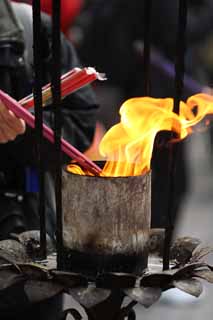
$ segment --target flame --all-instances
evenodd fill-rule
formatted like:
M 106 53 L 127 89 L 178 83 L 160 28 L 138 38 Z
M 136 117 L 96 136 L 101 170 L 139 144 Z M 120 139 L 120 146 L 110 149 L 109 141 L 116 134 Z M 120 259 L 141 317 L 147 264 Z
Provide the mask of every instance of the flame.
M 84 168 L 84 170 L 78 165 L 74 163 L 69 163 L 71 164 L 67 165 L 67 171 L 70 172 L 71 172 L 75 174 L 82 175 L 93 176 L 95 175 L 88 170 L 85 170 Z
M 100 142 L 99 149 L 101 155 L 105 157 L 107 161 L 102 171 L 102 176 L 130 176 L 143 174 L 150 170 L 150 166 L 154 142 L 156 136 L 159 131 L 174 131 L 180 139 L 184 139 L 188 135 L 192 133 L 192 127 L 202 120 L 208 114 L 213 113 L 213 97 L 205 93 L 202 93 L 189 97 L 186 102 L 180 101 L 180 114 L 178 115 L 173 112 L 174 103 L 172 98 L 162 98 L 160 99 L 148 97 L 140 97 L 130 99 L 124 102 L 120 109 L 120 122 L 108 130 Z
M 97 120 L 94 136 L 92 143 L 89 148 L 84 153 L 88 158 L 94 160 L 98 161 L 103 160 L 101 155 L 100 154 L 99 149 L 99 145 L 101 140 L 106 132 L 106 130 L 102 124 L 98 121 Z

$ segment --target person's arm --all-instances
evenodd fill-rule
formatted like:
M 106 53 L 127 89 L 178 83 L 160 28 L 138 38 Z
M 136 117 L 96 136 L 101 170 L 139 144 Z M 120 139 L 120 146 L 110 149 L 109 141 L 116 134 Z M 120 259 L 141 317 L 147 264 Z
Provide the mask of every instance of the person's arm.
M 178 0 L 157 0 L 153 1 L 152 8 L 152 24 L 151 28 L 152 32 L 152 39 L 153 43 L 165 53 L 173 56 L 176 44 L 176 40 L 178 24 L 179 4 Z M 213 4 L 211 0 L 206 0 L 205 2 L 203 1 L 197 9 L 189 2 L 188 3 L 187 25 L 186 27 L 187 47 L 191 46 L 193 43 L 197 43 L 203 39 L 207 34 L 213 30 Z
M 92 141 L 95 129 L 97 105 L 91 86 L 86 86 L 67 97 L 61 102 L 62 120 L 62 136 L 69 142 L 81 151 L 86 150 L 90 145 Z M 12 157 L 21 164 L 28 165 L 35 164 L 37 157 L 35 131 L 27 126 L 24 134 L 20 135 L 13 141 L 7 143 L 5 147 L 10 156 Z M 62 36 L 62 74 L 63 74 L 75 67 L 79 67 L 80 65 L 77 55 L 72 45 Z M 44 159 L 45 163 L 48 167 L 54 162 L 54 149 L 52 144 L 45 139 L 44 144 L 45 155 Z M 43 108 L 43 119 L 46 124 L 52 128 L 54 125 L 52 109 L 51 106 Z M 49 78 L 51 65 L 50 62 L 50 57 L 46 57 L 45 69 L 49 68 L 50 69 L 45 71 L 46 81 Z M 50 33 L 49 24 L 47 24 L 44 31 L 47 33 L 47 37 L 50 37 Z M 66 162 L 70 160 L 64 154 L 63 158 L 63 162 Z

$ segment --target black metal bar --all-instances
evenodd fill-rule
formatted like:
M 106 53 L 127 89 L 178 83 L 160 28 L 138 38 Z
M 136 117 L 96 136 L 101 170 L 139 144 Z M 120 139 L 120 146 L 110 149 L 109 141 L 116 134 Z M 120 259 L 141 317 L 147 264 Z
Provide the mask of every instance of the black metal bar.
M 175 77 L 175 72 L 173 63 L 167 58 L 157 49 L 153 47 L 151 49 L 150 63 L 158 69 L 163 74 L 167 76 L 168 80 L 171 79 L 173 80 Z M 195 80 L 189 75 L 185 73 L 184 78 L 184 87 L 186 91 L 190 93 L 188 94 L 191 95 L 201 92 L 203 89 L 202 85 L 196 80 Z M 139 57 L 143 57 L 143 48 L 142 41 L 137 41 L 137 42 L 134 46 L 135 51 Z
M 35 0 L 32 2 L 33 16 L 33 41 L 34 45 L 33 49 L 34 61 L 34 75 L 35 79 L 34 88 L 35 114 L 35 127 L 37 143 L 38 160 L 39 190 L 39 209 L 40 223 L 40 250 L 41 258 L 46 258 L 46 230 L 45 207 L 44 172 L 43 160 L 42 162 L 43 152 L 42 148 L 43 144 L 42 121 L 42 81 L 41 77 L 42 73 L 42 57 L 41 34 L 41 21 L 40 0 Z
M 179 22 L 178 26 L 177 43 L 176 49 L 175 66 L 175 90 L 174 103 L 174 107 L 173 111 L 177 114 L 179 114 L 179 112 L 180 102 L 184 85 L 184 72 L 185 66 L 184 61 L 186 45 L 186 36 L 187 14 L 187 0 L 180 0 L 179 7 Z
M 175 72 L 175 86 L 174 105 L 174 109 L 173 109 L 176 114 L 179 114 L 180 101 L 182 96 L 184 75 L 184 58 L 186 43 L 186 36 L 187 14 L 187 0 L 179 0 L 179 8 L 178 27 L 176 47 Z M 170 253 L 170 249 L 174 227 L 173 214 L 174 205 L 175 189 L 175 174 L 179 144 L 170 144 L 169 149 L 170 154 L 169 157 L 168 171 L 169 175 L 169 188 L 167 218 L 165 233 L 164 251 L 163 258 L 163 269 L 165 270 L 169 269 Z M 171 137 L 173 139 L 173 133 Z
M 61 53 L 60 24 L 61 0 L 52 0 L 52 77 L 51 84 L 53 101 L 54 111 L 54 126 L 55 148 L 55 186 L 56 208 L 56 232 L 57 266 L 58 269 L 63 269 L 64 263 L 63 236 L 63 228 L 62 205 L 62 181 L 61 158 L 61 111 L 60 113 L 61 95 L 60 81 L 61 71 Z
M 151 18 L 152 4 L 152 0 L 145 0 L 145 5 L 144 9 L 145 15 L 144 34 L 144 43 L 143 62 L 143 95 L 145 96 L 149 96 L 150 94 L 150 62 L 151 42 Z

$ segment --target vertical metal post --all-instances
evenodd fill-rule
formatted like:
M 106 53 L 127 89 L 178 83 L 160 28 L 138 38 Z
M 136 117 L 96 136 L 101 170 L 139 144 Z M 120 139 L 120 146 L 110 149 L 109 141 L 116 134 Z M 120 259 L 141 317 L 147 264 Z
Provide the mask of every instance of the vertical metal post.
M 151 42 L 151 20 L 152 4 L 152 0 L 145 0 L 145 8 L 144 6 L 145 16 L 144 35 L 144 43 L 143 62 L 143 95 L 145 96 L 149 96 L 150 94 L 150 62 Z
M 181 99 L 183 89 L 184 79 L 185 64 L 184 61 L 186 45 L 186 36 L 187 14 L 187 0 L 180 0 L 179 7 L 179 19 L 178 26 L 177 43 L 176 47 L 175 68 L 175 90 L 174 103 L 174 107 L 173 111 L 177 114 L 179 114 L 180 101 Z
M 55 152 L 55 185 L 56 207 L 56 229 L 57 263 L 57 269 L 63 269 L 64 264 L 63 243 L 63 228 L 62 205 L 62 182 L 61 159 L 61 111 L 60 113 L 61 97 L 60 79 L 61 73 L 61 47 L 60 28 L 60 24 L 61 0 L 52 0 L 52 78 L 51 82 L 52 88 L 52 92 L 54 111 L 54 122 Z
M 184 73 L 184 58 L 186 42 L 185 39 L 186 35 L 187 15 L 187 0 L 179 0 L 179 5 L 178 28 L 176 46 L 175 69 L 175 88 L 174 103 L 174 107 L 173 111 L 177 114 L 179 114 L 179 110 L 183 87 Z M 173 231 L 174 227 L 173 216 L 174 203 L 175 191 L 175 171 L 176 167 L 179 145 L 178 143 L 174 145 L 170 144 L 170 154 L 168 167 L 169 173 L 169 188 L 167 217 L 165 233 L 164 251 L 163 258 L 163 269 L 165 270 L 169 269 L 170 253 L 170 249 L 172 238 Z
M 43 152 L 42 143 L 43 139 L 42 124 L 42 81 L 41 77 L 42 73 L 42 56 L 41 33 L 41 21 L 40 0 L 33 0 L 32 4 L 33 14 L 33 46 L 34 64 L 34 88 L 35 114 L 35 127 L 37 143 L 38 161 L 39 170 L 38 168 L 39 182 L 39 204 L 40 228 L 40 250 L 41 258 L 46 258 L 46 230 L 45 207 L 45 201 L 44 178 L 44 167 L 42 159 L 43 157 Z

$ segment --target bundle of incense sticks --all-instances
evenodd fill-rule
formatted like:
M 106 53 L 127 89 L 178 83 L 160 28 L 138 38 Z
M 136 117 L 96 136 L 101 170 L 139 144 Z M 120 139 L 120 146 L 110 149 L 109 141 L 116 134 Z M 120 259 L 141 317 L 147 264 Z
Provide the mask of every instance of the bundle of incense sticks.
M 94 68 L 90 67 L 87 67 L 82 69 L 80 68 L 75 68 L 71 70 L 65 74 L 61 76 L 61 95 L 62 99 L 64 98 L 68 95 L 72 93 L 97 79 L 100 80 L 104 80 L 106 79 L 104 74 L 98 73 Z M 52 97 L 51 84 L 49 83 L 42 88 L 42 105 L 45 106 L 49 105 L 52 101 Z M 28 109 L 34 106 L 34 99 L 33 94 L 30 94 L 30 95 L 20 100 L 19 103 L 27 109 Z
M 28 97 L 21 100 L 27 102 L 23 105 L 1 90 L 0 91 L 0 99 L 8 109 L 9 109 L 18 117 L 24 120 L 30 127 L 35 128 L 35 117 L 25 108 L 29 108 L 35 105 L 34 104 L 33 97 L 30 98 Z M 61 137 L 61 150 L 81 165 L 82 167 L 96 175 L 100 174 L 101 170 L 98 166 L 68 142 Z M 63 92 L 67 95 L 78 89 L 84 85 L 100 77 L 101 81 L 103 78 L 92 68 L 86 68 L 80 71 L 84 71 L 81 75 L 79 82 L 74 81 L 72 86 L 68 85 L 73 81 L 68 81 L 65 87 Z M 48 139 L 52 143 L 54 143 L 54 134 L 52 130 L 44 124 L 42 124 L 44 137 Z M 70 77 L 70 74 L 67 77 L 67 73 L 64 77 L 65 79 Z M 49 88 L 50 90 L 50 85 L 48 84 L 45 89 Z M 76 73 L 76 71 L 71 71 L 70 73 Z M 87 77 L 83 76 L 87 75 Z

